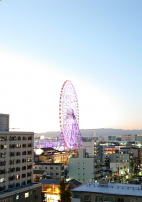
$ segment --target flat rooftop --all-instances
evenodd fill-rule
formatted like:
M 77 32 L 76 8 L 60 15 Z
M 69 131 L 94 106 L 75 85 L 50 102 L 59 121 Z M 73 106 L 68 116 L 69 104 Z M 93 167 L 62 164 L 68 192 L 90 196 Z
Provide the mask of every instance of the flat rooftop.
M 0 131 L 0 135 L 33 135 L 34 133 L 35 132 L 30 132 L 16 131 Z
M 0 197 L 6 197 L 8 195 L 9 196 L 14 194 L 15 193 L 23 192 L 29 190 L 31 190 L 38 187 L 42 186 L 42 184 L 40 183 L 30 183 L 32 184 L 25 185 L 21 187 L 20 185 L 20 187 L 16 187 L 8 190 L 9 191 L 0 191 Z
M 83 192 L 100 193 L 112 195 L 110 194 L 115 195 L 137 196 L 142 197 L 142 192 L 141 185 L 129 184 L 113 183 L 115 182 L 109 183 L 108 182 L 108 186 L 104 185 L 99 185 L 99 183 L 89 182 L 91 183 L 84 184 L 78 187 L 71 190 L 73 192 Z

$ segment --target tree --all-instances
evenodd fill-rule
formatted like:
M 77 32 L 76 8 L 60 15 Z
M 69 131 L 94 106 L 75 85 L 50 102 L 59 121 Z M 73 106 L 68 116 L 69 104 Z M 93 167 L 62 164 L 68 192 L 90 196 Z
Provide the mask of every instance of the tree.
M 40 178 L 37 174 L 34 179 L 34 182 L 39 182 Z
M 46 200 L 45 194 L 42 192 L 41 191 L 42 198 L 42 202 L 45 202 Z
M 60 200 L 58 201 L 63 202 L 71 202 L 71 192 L 68 190 L 66 190 L 64 180 L 64 178 L 62 178 L 60 182 L 59 190 Z

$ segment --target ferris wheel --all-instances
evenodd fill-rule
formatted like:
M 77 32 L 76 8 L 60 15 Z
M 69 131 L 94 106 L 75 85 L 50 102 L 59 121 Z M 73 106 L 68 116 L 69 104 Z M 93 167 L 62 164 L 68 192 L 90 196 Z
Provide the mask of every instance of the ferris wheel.
M 74 87 L 72 84 L 69 80 L 66 80 L 63 85 L 61 89 L 61 91 L 59 103 L 59 120 L 61 131 L 59 139 L 59 141 L 63 143 L 65 147 L 71 148 L 72 147 L 80 147 L 82 143 L 82 139 L 81 136 L 79 129 L 79 116 L 78 101 L 76 92 Z
M 75 115 L 77 122 L 78 126 L 79 124 L 79 113 L 78 104 L 77 95 L 74 87 L 70 81 L 68 80 L 66 80 L 63 85 L 61 89 L 60 99 L 59 104 L 59 118 L 60 128 L 62 131 L 63 124 L 65 120 L 67 115 L 69 115 L 73 113 Z

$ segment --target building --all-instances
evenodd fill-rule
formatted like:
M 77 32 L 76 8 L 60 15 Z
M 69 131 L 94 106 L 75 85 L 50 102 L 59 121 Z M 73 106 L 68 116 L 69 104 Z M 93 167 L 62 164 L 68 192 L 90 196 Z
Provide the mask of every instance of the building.
M 136 138 L 136 135 L 134 134 L 129 134 L 127 135 L 121 135 L 121 141 L 135 142 Z
M 41 184 L 42 182 L 42 193 L 46 194 L 45 195 L 45 200 L 51 202 L 58 202 L 60 198 L 59 195 L 59 191 L 60 181 L 54 180 L 41 179 L 40 182 Z
M 101 163 L 99 158 L 94 158 L 93 156 L 89 156 L 89 155 L 86 151 L 86 149 L 81 149 L 80 148 L 78 157 L 71 157 L 69 160 L 69 164 L 68 162 L 69 167 L 69 171 L 68 176 L 69 179 L 75 179 L 81 182 L 81 183 L 85 183 L 92 180 L 92 179 L 96 179 L 96 180 L 100 178 L 101 175 L 102 177 L 102 168 L 100 167 Z
M 1 122 L 1 123 L 3 127 L 3 131 L 0 131 L 0 201 L 2 202 L 15 201 L 19 199 L 21 200 L 19 201 L 40 201 L 41 199 L 41 184 L 33 184 L 32 177 L 33 179 L 33 149 L 34 133 L 32 132 L 9 132 L 9 119 L 9 115 L 2 115 Z
M 116 140 L 116 136 L 98 136 L 98 141 L 101 142 L 115 142 Z
M 127 153 L 125 154 L 122 152 L 118 153 L 115 153 L 110 155 L 110 168 L 113 172 L 117 174 L 118 172 L 118 175 L 122 175 L 126 173 L 129 173 L 130 166 L 129 161 L 130 163 L 130 154 Z
M 82 183 L 74 179 L 72 179 L 67 182 L 66 183 L 66 189 L 68 189 L 69 190 L 82 185 Z
M 64 176 L 64 165 L 61 163 L 35 163 L 33 167 L 34 169 L 33 179 L 35 179 L 36 175 L 40 177 L 42 177 L 40 176 L 46 173 L 46 175 L 50 176 L 52 179 L 57 180 L 61 180 Z M 40 169 L 40 173 L 39 171 Z M 42 173 L 43 170 L 43 174 Z
M 0 131 L 9 131 L 9 115 L 7 114 L 0 114 Z
M 34 157 L 35 161 L 38 160 L 36 161 L 41 161 L 45 163 L 61 163 L 66 165 L 68 163 L 69 159 L 69 153 L 67 152 L 56 151 L 55 149 L 51 148 L 41 148 L 43 149 L 39 149 L 35 150 L 35 154 Z
M 115 182 L 108 183 L 108 181 L 103 179 L 101 181 L 96 183 L 92 182 L 88 183 L 78 187 L 71 190 L 73 195 L 72 200 L 72 202 L 141 202 L 142 200 L 142 186 L 140 185 L 129 184 L 113 183 Z

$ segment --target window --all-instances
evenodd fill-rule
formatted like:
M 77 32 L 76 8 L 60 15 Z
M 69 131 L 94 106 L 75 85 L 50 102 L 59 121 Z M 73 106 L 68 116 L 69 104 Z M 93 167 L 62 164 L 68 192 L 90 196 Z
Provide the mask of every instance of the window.
M 16 179 L 20 179 L 20 175 L 16 175 Z
M 17 140 L 21 140 L 21 139 L 20 135 L 18 138 L 17 136 Z
M 53 169 L 53 167 L 50 167 L 50 169 Z
M 44 168 L 47 169 L 47 167 Z
M 21 148 L 21 144 L 17 144 L 17 148 Z
M 32 140 L 32 136 L 30 136 L 29 138 L 28 136 L 28 140 Z
M 56 170 L 59 170 L 59 167 L 56 167 Z
M 19 198 L 19 194 L 17 195 L 16 196 L 16 200 L 20 199 Z
M 23 148 L 27 147 L 26 146 L 26 144 L 23 144 Z
M 56 173 L 56 175 L 59 175 L 59 173 Z

